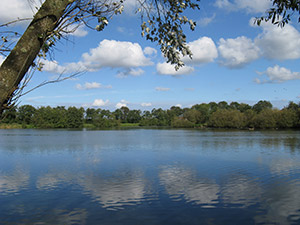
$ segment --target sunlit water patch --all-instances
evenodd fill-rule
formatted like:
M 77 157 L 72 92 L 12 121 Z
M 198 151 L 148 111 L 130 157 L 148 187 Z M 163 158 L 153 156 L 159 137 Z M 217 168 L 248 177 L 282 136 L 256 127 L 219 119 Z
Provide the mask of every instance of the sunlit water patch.
M 210 131 L 184 130 L 138 130 L 81 131 L 77 130 L 0 130 L 0 224 L 131 224 L 239 224 L 300 224 L 300 131 Z

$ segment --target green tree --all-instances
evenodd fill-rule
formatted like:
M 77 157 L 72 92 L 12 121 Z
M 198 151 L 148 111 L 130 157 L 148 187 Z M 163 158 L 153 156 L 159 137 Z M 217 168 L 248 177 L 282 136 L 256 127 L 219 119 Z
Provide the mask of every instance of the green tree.
M 254 105 L 253 105 L 252 109 L 258 113 L 259 113 L 264 110 L 267 109 L 272 109 L 273 106 L 272 106 L 271 102 L 263 100 L 262 100 L 258 102 Z
M 253 120 L 254 126 L 255 128 L 266 129 L 272 128 L 276 128 L 277 122 L 277 111 L 269 108 L 264 108 L 260 113 L 256 114 L 256 115 Z
M 228 109 L 229 107 L 228 103 L 226 101 L 222 101 L 218 103 L 218 108 L 221 109 Z
M 224 109 L 220 109 L 218 110 L 212 114 L 209 120 L 209 125 L 213 127 L 222 128 L 242 128 L 246 126 L 246 118 L 244 114 L 237 110 Z
M 246 111 L 251 109 L 252 107 L 249 105 L 244 103 L 240 103 L 242 104 L 239 104 L 239 106 L 238 110 L 242 112 L 242 113 L 246 112 Z
M 45 107 L 41 107 L 37 109 L 32 119 L 33 125 L 38 128 L 53 128 L 53 121 L 55 117 L 53 114 L 52 110 L 53 109 L 49 106 Z
M 217 111 L 218 108 L 218 104 L 215 102 L 211 102 L 208 104 L 210 108 L 209 113 L 210 114 L 214 113 L 213 112 Z
M 298 117 L 297 112 L 296 110 L 288 109 L 288 108 L 279 111 L 277 117 L 277 127 L 280 128 L 292 128 L 297 126 L 298 122 Z
M 194 124 L 200 124 L 204 122 L 205 120 L 205 116 L 203 116 L 201 112 L 197 110 L 193 109 L 191 109 L 185 112 L 183 117 Z
M 7 123 L 16 123 L 17 121 L 17 111 L 16 107 L 11 107 L 8 109 L 4 110 L 3 114 L 1 115 L 0 116 L 0 122 Z
M 175 117 L 172 121 L 171 126 L 175 128 L 192 128 L 196 125 L 194 123 L 182 117 Z
M 212 108 L 210 104 L 207 104 L 203 103 L 201 104 L 197 104 L 191 107 L 193 108 L 190 109 L 194 109 L 200 112 L 202 117 L 198 122 L 204 124 L 202 123 L 206 123 L 208 121 L 210 113 L 212 112 Z
M 79 128 L 83 126 L 84 113 L 84 109 L 83 108 L 79 108 L 79 109 L 75 107 L 69 107 L 67 110 L 66 116 L 67 118 L 67 127 L 70 128 Z
M 141 119 L 141 111 L 139 110 L 130 110 L 128 113 L 127 118 L 127 122 L 130 123 L 139 123 Z
M 94 29 L 100 31 L 108 24 L 113 15 L 122 13 L 124 7 L 123 0 L 107 1 L 109 0 L 45 0 L 35 15 L 28 27 L 2 64 L 0 68 L 0 115 L 15 99 L 16 95 L 22 88 L 21 82 L 30 68 L 36 65 L 35 60 L 37 56 L 42 56 L 48 52 L 55 44 L 60 39 L 70 32 L 70 25 L 74 25 L 84 24 L 93 29 L 93 23 L 98 22 Z M 184 11 L 188 9 L 199 9 L 198 0 L 182 0 L 178 1 L 168 0 L 147 0 L 145 1 L 137 1 L 138 8 L 137 13 L 140 13 L 142 21 L 141 32 L 146 39 L 157 43 L 168 62 L 176 65 L 176 69 L 183 65 L 180 56 L 181 52 L 183 56 L 187 55 L 191 57 L 191 52 L 186 44 L 186 37 L 183 31 L 183 25 L 187 24 L 193 31 L 195 27 L 195 22 L 184 16 Z
M 85 122 L 90 124 L 93 123 L 94 120 L 97 114 L 97 113 L 96 109 L 92 108 L 87 108 L 85 112 Z
M 52 108 L 52 118 L 53 116 L 52 123 L 52 127 L 55 128 L 67 128 L 68 126 L 68 118 L 67 111 L 64 106 L 58 106 L 54 108 Z
M 170 126 L 171 124 L 171 119 L 167 112 L 162 109 L 161 108 L 157 109 L 154 108 L 151 113 L 152 113 L 153 117 L 154 118 L 157 120 L 153 120 L 158 123 L 155 125 L 162 126 Z
M 250 109 L 249 109 L 244 112 L 243 113 L 245 117 L 246 121 L 246 125 L 245 126 L 249 128 L 253 128 L 255 127 L 254 122 L 254 120 L 257 114 L 254 110 L 251 109 L 251 106 Z
M 23 124 L 30 124 L 32 123 L 32 119 L 36 110 L 33 106 L 29 105 L 23 105 L 18 108 L 18 121 Z

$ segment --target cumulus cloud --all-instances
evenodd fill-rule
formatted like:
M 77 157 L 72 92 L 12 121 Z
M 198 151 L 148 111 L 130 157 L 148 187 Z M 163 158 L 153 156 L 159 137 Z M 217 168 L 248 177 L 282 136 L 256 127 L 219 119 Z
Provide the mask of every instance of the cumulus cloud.
M 97 107 L 101 107 L 105 106 L 109 104 L 109 100 L 103 101 L 105 100 L 99 99 L 95 99 L 93 103 L 92 102 L 92 106 Z
M 214 42 L 211 38 L 207 37 L 202 37 L 197 40 L 196 40 L 187 44 L 192 52 L 192 59 L 191 59 L 187 56 L 183 58 L 184 63 L 188 64 L 189 65 L 197 65 L 211 62 L 215 61 L 213 60 L 218 57 L 218 52 L 216 46 Z
M 82 71 L 87 70 L 85 66 L 80 62 L 76 63 L 70 63 L 63 65 L 59 65 L 59 63 L 58 62 L 54 60 L 50 61 L 49 60 L 41 59 L 40 62 L 43 65 L 42 70 L 43 71 L 56 74 L 69 73 L 79 72 Z
M 102 40 L 97 48 L 91 49 L 89 53 L 84 53 L 82 56 L 83 60 L 83 64 L 88 68 L 92 70 L 98 70 L 104 67 L 119 68 L 117 67 L 126 68 L 139 67 L 144 66 L 148 66 L 153 64 L 150 59 L 145 56 L 141 47 L 138 43 L 126 42 L 111 40 Z
M 150 47 L 146 47 L 144 50 L 144 54 L 149 55 L 153 55 L 157 54 L 157 50 L 153 48 Z
M 194 70 L 194 68 L 190 66 L 188 66 L 180 67 L 179 70 L 176 71 L 175 68 L 175 66 L 169 63 L 163 62 L 165 63 L 158 63 L 156 67 L 157 72 L 162 75 L 173 75 L 171 76 L 186 75 L 192 73 Z
M 173 166 L 169 167 L 165 167 L 160 170 L 159 174 L 159 178 L 170 198 L 178 200 L 184 200 L 187 202 L 191 202 L 194 204 L 201 205 L 201 207 L 207 207 L 212 208 L 218 201 L 219 194 L 220 188 L 214 181 L 206 178 L 196 178 L 194 171 L 188 170 L 184 168 Z
M 202 37 L 197 40 L 190 42 L 187 44 L 192 52 L 192 60 L 190 57 L 186 56 L 182 58 L 183 62 L 187 65 L 183 67 L 176 71 L 175 66 L 165 62 L 163 63 L 158 63 L 156 67 L 157 72 L 162 75 L 170 75 L 174 76 L 181 75 L 186 75 L 191 73 L 194 72 L 194 68 L 191 66 L 194 66 L 212 62 L 214 61 L 214 59 L 218 57 L 218 52 L 216 46 L 214 42 L 211 38 L 207 37 Z
M 216 13 L 215 13 L 210 17 L 201 18 L 197 23 L 198 26 L 198 24 L 203 27 L 208 25 L 208 24 L 212 23 L 216 16 Z
M 104 88 L 109 89 L 113 87 L 111 85 L 107 85 L 107 86 L 100 84 L 102 83 L 93 82 L 89 83 L 91 82 L 87 82 L 83 85 L 79 84 L 76 85 L 76 89 L 80 90 L 84 90 L 97 89 Z
M 19 18 L 32 18 L 34 13 L 30 6 L 30 5 L 29 1 L 19 0 L 1 0 L 1 3 L 2 7 L 0 7 L 0 23 L 4 23 L 16 20 Z
M 125 100 L 122 100 L 118 103 L 117 103 L 115 107 L 117 108 L 128 107 L 126 106 L 130 103 L 129 102 Z
M 300 72 L 293 72 L 290 70 L 286 68 L 276 65 L 273 67 L 268 67 L 266 71 L 264 72 L 258 72 L 259 75 L 265 75 L 269 78 L 267 80 L 263 80 L 256 78 L 255 81 L 257 83 L 281 83 L 289 80 L 293 80 L 300 79 Z
M 283 60 L 300 58 L 300 34 L 291 24 L 286 24 L 283 28 L 273 25 L 269 23 L 264 23 L 264 21 L 261 25 L 262 29 L 263 27 L 263 31 L 255 40 L 255 44 L 262 49 L 263 53 L 266 58 Z
M 143 74 L 144 72 L 145 71 L 139 68 L 138 69 L 128 68 L 128 69 L 121 71 L 118 72 L 117 75 L 118 78 L 125 78 L 129 76 L 139 76 Z
M 238 68 L 242 67 L 251 62 L 259 58 L 260 56 L 260 49 L 253 43 L 251 39 L 242 36 L 235 39 L 226 39 L 226 40 L 222 38 L 220 39 L 218 49 L 221 57 L 220 62 L 222 65 L 231 68 Z
M 52 61 L 47 60 L 43 59 L 42 58 L 40 62 L 42 63 L 42 66 L 43 64 L 42 69 L 43 71 L 52 73 L 56 73 L 60 74 L 66 72 L 67 68 L 63 66 L 60 66 L 58 62 L 54 60 Z
M 152 103 L 141 103 L 141 106 L 144 107 L 148 107 L 152 106 Z
M 158 91 L 170 91 L 170 88 L 160 87 L 156 87 L 155 90 Z
M 87 52 L 82 55 L 82 60 L 78 62 L 67 63 L 63 65 L 59 65 L 57 61 L 51 61 L 42 59 L 41 61 L 44 65 L 43 67 L 43 71 L 54 73 L 66 73 L 84 71 L 89 71 L 91 72 L 99 70 L 105 67 L 115 68 L 119 68 L 122 70 L 117 73 L 117 77 L 139 76 L 145 72 L 141 69 L 137 67 L 149 66 L 153 64 L 150 59 L 145 56 L 145 54 L 154 54 L 156 50 L 149 47 L 143 50 L 139 44 L 130 42 L 126 42 L 111 40 L 104 40 L 100 42 L 98 47 L 94 48 Z
M 263 13 L 268 9 L 269 9 L 271 5 L 271 1 L 269 0 L 235 0 L 231 1 L 227 0 L 218 0 L 215 2 L 215 6 L 219 8 L 226 9 L 232 11 L 244 10 L 249 13 Z

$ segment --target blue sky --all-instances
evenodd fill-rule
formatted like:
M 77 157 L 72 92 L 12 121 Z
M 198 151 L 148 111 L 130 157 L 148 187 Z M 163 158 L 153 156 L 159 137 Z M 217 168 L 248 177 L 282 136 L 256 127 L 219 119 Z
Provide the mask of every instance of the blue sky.
M 79 70 L 86 70 L 85 74 L 73 79 L 41 87 L 22 97 L 20 104 L 30 104 L 36 106 L 62 106 L 93 107 L 114 110 L 119 107 L 126 106 L 132 109 L 150 110 L 154 108 L 169 108 L 174 105 L 190 108 L 193 104 L 224 101 L 230 102 L 235 101 L 253 104 L 260 100 L 270 100 L 274 106 L 280 108 L 287 105 L 289 101 L 300 102 L 300 70 L 299 66 L 300 58 L 300 36 L 299 23 L 293 21 L 282 29 L 270 24 L 263 23 L 260 27 L 253 24 L 253 17 L 264 15 L 265 10 L 272 4 L 270 0 L 201 0 L 200 5 L 200 11 L 189 11 L 188 16 L 197 22 L 197 28 L 192 32 L 186 26 L 187 41 L 193 53 L 193 60 L 183 59 L 186 66 L 176 72 L 171 65 L 166 64 L 157 45 L 148 41 L 141 37 L 140 20 L 138 16 L 134 14 L 134 0 L 127 0 L 124 13 L 113 18 L 103 32 L 97 32 L 81 26 L 74 35 L 68 36 L 69 41 L 63 41 L 57 44 L 52 54 L 52 58 L 43 61 L 44 65 L 43 72 L 36 72 L 27 88 L 29 89 L 46 80 L 50 80 L 61 72 L 70 73 Z M 0 7 L 0 24 L 15 18 L 32 16 L 32 12 L 27 1 L 21 0 L 1 0 Z M 25 24 L 13 28 L 20 30 L 25 29 Z

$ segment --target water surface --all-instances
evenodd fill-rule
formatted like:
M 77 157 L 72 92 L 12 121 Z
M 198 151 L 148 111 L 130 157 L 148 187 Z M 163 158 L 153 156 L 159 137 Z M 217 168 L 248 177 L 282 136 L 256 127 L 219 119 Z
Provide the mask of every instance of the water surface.
M 300 224 L 300 131 L 209 131 L 187 130 L 151 130 L 137 129 L 135 130 L 81 131 L 77 130 L 0 130 L 0 224 L 99 224 L 103 225 L 126 224 L 161 224 L 165 225 L 192 224 Z

